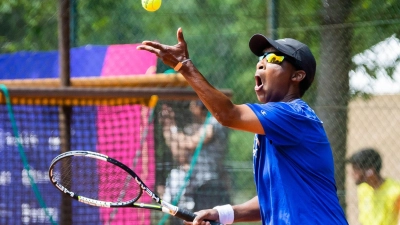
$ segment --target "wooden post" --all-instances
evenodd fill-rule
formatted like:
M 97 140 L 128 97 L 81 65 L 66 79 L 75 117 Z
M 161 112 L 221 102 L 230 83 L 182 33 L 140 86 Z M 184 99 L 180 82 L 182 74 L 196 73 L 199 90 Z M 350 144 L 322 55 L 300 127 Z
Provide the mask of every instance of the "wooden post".
M 70 0 L 59 0 L 58 34 L 59 54 L 59 71 L 60 81 L 61 87 L 69 87 L 71 82 L 70 81 Z M 61 142 L 60 149 L 61 153 L 66 152 L 70 150 L 71 128 L 71 120 L 72 106 L 59 106 L 59 120 L 60 138 Z M 62 196 L 60 210 L 60 225 L 67 225 L 72 224 L 72 199 L 67 196 L 63 194 Z M 68 167 L 71 165 L 62 165 Z

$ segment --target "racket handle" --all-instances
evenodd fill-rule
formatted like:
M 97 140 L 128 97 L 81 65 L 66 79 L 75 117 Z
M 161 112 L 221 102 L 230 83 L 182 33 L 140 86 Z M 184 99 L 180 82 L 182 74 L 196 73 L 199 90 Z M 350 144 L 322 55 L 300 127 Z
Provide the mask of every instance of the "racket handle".
M 175 216 L 187 221 L 193 221 L 196 216 L 195 214 L 190 211 L 187 211 L 189 210 L 179 208 L 176 214 L 175 215 Z M 215 221 L 211 221 L 207 220 L 212 225 L 224 225 L 220 223 Z

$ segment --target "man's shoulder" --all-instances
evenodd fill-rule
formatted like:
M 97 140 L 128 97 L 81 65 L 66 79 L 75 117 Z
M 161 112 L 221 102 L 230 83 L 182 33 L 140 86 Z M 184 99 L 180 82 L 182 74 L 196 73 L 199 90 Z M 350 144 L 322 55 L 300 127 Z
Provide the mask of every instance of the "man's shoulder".
M 307 103 L 301 99 L 297 99 L 289 102 L 282 102 L 280 105 L 280 107 L 286 111 L 288 111 L 297 116 L 313 120 L 318 122 L 322 122 L 320 120 L 313 109 Z
M 295 100 L 287 102 L 277 102 L 257 103 L 248 103 L 245 105 L 251 106 L 249 107 L 261 108 L 268 109 L 266 108 L 275 109 L 280 109 L 294 111 L 298 111 L 304 109 L 309 110 L 313 111 L 312 110 L 306 102 L 301 99 L 295 99 Z
M 400 181 L 396 180 L 392 178 L 388 178 L 385 180 L 385 184 L 386 183 L 388 187 L 393 188 L 399 191 L 400 193 Z
M 361 202 L 365 201 L 372 198 L 374 195 L 374 190 L 371 186 L 366 183 L 362 183 L 358 185 L 357 186 L 357 192 L 358 200 Z
M 289 116 L 293 118 L 304 118 L 318 122 L 322 123 L 314 111 L 306 102 L 301 99 L 296 99 L 289 102 L 270 102 L 262 104 L 256 103 L 248 103 L 247 105 L 255 112 L 261 116 L 266 116 L 270 113 Z

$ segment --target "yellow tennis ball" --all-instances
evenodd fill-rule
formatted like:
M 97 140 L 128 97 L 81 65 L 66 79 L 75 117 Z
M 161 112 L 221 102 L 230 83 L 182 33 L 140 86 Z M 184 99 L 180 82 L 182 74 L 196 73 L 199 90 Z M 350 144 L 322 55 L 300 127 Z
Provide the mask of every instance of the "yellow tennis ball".
M 148 11 L 153 12 L 159 9 L 161 5 L 162 1 L 163 0 L 142 0 L 142 4 L 143 8 L 147 10 Z

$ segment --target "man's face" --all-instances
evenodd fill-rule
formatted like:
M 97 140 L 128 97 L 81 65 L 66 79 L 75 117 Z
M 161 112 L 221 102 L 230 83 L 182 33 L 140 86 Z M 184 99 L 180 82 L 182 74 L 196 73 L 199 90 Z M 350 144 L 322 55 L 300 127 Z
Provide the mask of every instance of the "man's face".
M 358 185 L 366 181 L 366 179 L 365 170 L 362 169 L 355 165 L 352 165 L 352 176 L 354 180 L 356 185 Z
M 281 63 L 270 63 L 265 59 L 258 61 L 256 66 L 255 79 L 255 90 L 258 100 L 262 103 L 283 101 L 282 100 L 286 97 L 290 91 L 291 86 L 292 82 L 292 76 L 295 72 L 295 67 L 286 60 Z M 275 48 L 271 47 L 264 50 L 264 52 L 278 52 Z

